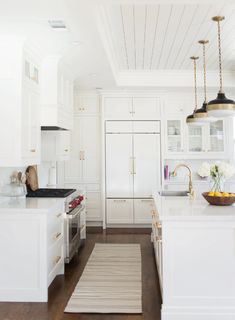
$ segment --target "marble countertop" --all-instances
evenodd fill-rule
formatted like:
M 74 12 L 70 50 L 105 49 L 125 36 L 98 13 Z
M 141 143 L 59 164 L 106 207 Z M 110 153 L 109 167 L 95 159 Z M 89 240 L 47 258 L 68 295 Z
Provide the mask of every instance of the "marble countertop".
M 0 205 L 0 214 L 11 213 L 47 213 L 54 209 L 59 208 L 61 208 L 64 204 L 64 198 L 29 198 L 21 197 L 12 199 L 7 197 L 5 198 L 1 198 Z
M 183 221 L 194 220 L 223 221 L 229 221 L 227 220 L 235 221 L 235 204 L 231 206 L 213 206 L 207 203 L 207 202 L 202 196 L 198 196 L 197 198 L 193 200 L 188 197 L 166 196 L 161 196 L 155 191 L 154 199 L 160 220 L 163 221 Z

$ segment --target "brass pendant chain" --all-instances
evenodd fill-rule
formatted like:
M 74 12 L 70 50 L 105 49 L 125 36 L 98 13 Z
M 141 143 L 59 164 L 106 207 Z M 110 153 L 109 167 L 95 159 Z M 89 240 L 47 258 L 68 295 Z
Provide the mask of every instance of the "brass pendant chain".
M 196 70 L 197 72 L 196 65 L 196 60 L 199 58 L 194 56 L 190 58 L 193 60 L 194 66 L 194 79 L 195 95 L 195 106 L 194 113 L 196 112 L 197 108 L 197 77 Z
M 207 99 L 206 84 L 206 64 L 205 49 L 205 41 L 203 44 L 203 61 L 204 77 L 204 102 L 207 103 Z
M 222 62 L 221 45 L 221 39 L 220 35 L 221 33 L 220 26 L 220 22 L 218 19 L 217 23 L 218 29 L 218 40 L 219 56 L 219 69 L 220 85 L 220 91 L 218 92 L 223 93 L 223 89 L 222 74 Z

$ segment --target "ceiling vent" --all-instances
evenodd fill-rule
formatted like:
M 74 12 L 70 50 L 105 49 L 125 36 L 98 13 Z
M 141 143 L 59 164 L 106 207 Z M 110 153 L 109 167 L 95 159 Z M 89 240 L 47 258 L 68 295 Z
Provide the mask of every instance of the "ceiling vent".
M 52 29 L 57 30 L 65 30 L 66 28 L 65 22 L 62 20 L 49 20 L 48 22 Z

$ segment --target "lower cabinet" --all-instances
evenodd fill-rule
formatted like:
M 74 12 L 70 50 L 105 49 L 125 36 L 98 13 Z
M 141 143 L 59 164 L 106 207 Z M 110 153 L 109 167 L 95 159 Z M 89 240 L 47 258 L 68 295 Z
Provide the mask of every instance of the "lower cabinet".
M 0 301 L 23 302 L 47 302 L 48 298 L 48 287 L 57 275 L 64 273 L 64 239 L 63 232 L 64 210 L 64 202 L 60 200 L 53 203 L 48 209 L 47 202 L 45 206 L 45 199 L 37 201 L 35 209 L 35 199 L 31 199 L 27 205 L 22 204 L 21 209 L 20 207 L 13 210 L 10 208 L 0 209 L 0 249 L 1 253 L 0 282 Z
M 97 222 L 102 221 L 101 199 L 101 193 L 99 192 L 86 191 L 86 218 L 88 222 Z
M 151 212 L 153 209 L 153 199 L 106 199 L 106 207 L 107 223 L 110 224 L 151 224 Z

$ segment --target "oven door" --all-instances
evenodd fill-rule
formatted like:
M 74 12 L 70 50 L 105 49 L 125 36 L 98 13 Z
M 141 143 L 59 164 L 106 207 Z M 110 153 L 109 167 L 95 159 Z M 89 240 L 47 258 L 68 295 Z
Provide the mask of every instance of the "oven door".
M 67 226 L 66 235 L 66 257 L 65 262 L 68 264 L 74 255 L 78 250 L 79 245 L 80 241 L 80 217 L 81 207 L 76 207 L 78 208 L 75 208 L 66 215 L 67 220 L 66 222 Z

